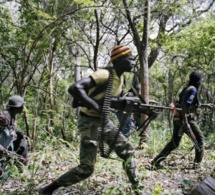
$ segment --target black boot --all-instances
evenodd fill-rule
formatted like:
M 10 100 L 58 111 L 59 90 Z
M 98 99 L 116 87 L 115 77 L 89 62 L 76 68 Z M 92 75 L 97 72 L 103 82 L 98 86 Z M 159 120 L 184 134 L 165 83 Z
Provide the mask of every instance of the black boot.
M 160 166 L 160 162 L 154 159 L 151 163 L 151 170 L 155 170 L 164 168 L 161 164 Z
M 60 187 L 56 181 L 55 181 L 50 184 L 46 186 L 39 189 L 39 195 L 52 195 L 52 194 L 56 189 Z
M 141 189 L 138 181 L 133 183 L 132 184 L 132 191 L 133 191 L 135 195 L 140 195 Z

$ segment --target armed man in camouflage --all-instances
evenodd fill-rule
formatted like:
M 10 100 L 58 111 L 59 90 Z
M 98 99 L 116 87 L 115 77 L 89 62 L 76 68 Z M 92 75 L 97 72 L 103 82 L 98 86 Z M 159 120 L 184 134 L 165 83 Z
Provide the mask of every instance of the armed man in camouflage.
M 199 106 L 199 102 L 197 97 L 198 91 L 198 89 L 202 81 L 202 76 L 200 73 L 196 72 L 192 72 L 190 75 L 189 82 L 187 86 L 183 89 L 179 96 L 179 101 L 178 105 L 175 106 L 178 108 L 182 108 L 182 111 L 178 112 L 175 113 L 173 121 L 174 126 L 172 138 L 170 142 L 166 145 L 159 155 L 157 155 L 151 163 L 152 164 L 152 168 L 161 168 L 160 162 L 161 162 L 166 159 L 166 158 L 172 151 L 178 147 L 181 141 L 183 134 L 186 133 L 191 138 L 194 143 L 195 141 L 195 157 L 194 161 L 193 168 L 197 168 L 198 166 L 201 162 L 203 158 L 204 152 L 204 138 L 203 134 L 200 130 L 195 120 L 197 112 L 196 112 Z
M 27 142 L 25 139 L 24 133 L 21 131 L 17 129 L 16 120 L 16 115 L 22 113 L 23 109 L 25 103 L 23 98 L 19 95 L 15 95 L 10 97 L 6 105 L 6 110 L 0 112 L 0 158 L 8 158 L 7 150 L 8 151 L 12 151 L 16 152 L 17 156 L 20 155 L 20 159 L 22 163 L 26 165 L 27 164 L 28 148 Z
M 105 89 L 93 97 L 91 96 L 96 89 L 108 80 L 110 72 L 106 69 L 99 69 L 88 77 L 80 80 L 69 87 L 68 91 L 73 97 L 81 102 L 82 106 L 78 123 L 78 127 L 80 135 L 80 164 L 76 167 L 73 168 L 45 187 L 39 190 L 39 195 L 50 195 L 58 188 L 62 186 L 68 186 L 79 182 L 91 176 L 94 171 L 97 156 L 98 146 L 98 130 L 101 126 L 101 118 L 102 106 L 104 99 L 106 89 Z M 114 47 L 111 53 L 111 60 L 113 64 L 113 85 L 110 92 L 112 97 L 117 97 L 122 93 L 123 79 L 123 72 L 130 72 L 134 66 L 133 56 L 130 49 L 126 46 L 119 45 L 119 46 Z M 138 182 L 136 172 L 136 163 L 133 157 L 134 149 L 130 143 L 128 143 L 123 135 L 119 133 L 115 149 L 116 154 L 123 160 L 123 167 L 134 190 L 138 189 Z M 116 128 L 112 121 L 108 118 L 106 126 L 107 140 L 105 141 L 109 144 L 111 142 L 116 131 Z

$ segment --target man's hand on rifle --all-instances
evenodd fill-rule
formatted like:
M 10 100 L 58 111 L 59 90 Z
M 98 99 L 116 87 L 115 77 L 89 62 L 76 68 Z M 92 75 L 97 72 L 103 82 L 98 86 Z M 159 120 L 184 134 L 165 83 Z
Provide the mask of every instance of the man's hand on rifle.
M 173 115 L 178 116 L 179 116 L 179 114 L 177 110 L 177 107 L 173 104 L 175 103 L 171 103 L 169 106 L 173 111 Z
M 154 117 L 152 118 L 156 118 L 159 114 L 159 111 L 157 110 L 153 110 L 150 115 Z

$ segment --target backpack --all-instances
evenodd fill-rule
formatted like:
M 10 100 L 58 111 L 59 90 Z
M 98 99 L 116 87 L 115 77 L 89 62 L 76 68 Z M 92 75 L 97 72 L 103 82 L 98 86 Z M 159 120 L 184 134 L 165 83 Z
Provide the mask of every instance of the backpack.
M 3 147 L 7 149 L 11 144 L 13 140 L 13 137 L 11 135 L 10 122 L 10 118 L 9 118 L 7 113 L 6 111 L 2 111 L 1 113 L 0 111 L 0 143 Z

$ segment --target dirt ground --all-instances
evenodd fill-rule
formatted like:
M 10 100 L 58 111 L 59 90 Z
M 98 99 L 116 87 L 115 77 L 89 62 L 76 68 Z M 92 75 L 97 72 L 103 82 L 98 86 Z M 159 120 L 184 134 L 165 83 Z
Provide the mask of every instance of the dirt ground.
M 144 156 L 143 152 L 140 149 L 136 154 L 139 175 L 141 186 L 141 195 L 189 195 L 194 187 L 204 179 L 208 175 L 214 175 L 214 154 L 213 150 L 206 150 L 204 159 L 200 167 L 196 169 L 192 169 L 192 165 L 193 151 L 183 156 L 179 151 L 175 151 L 163 162 L 164 168 L 157 170 L 150 170 L 150 164 L 151 158 Z M 94 174 L 89 179 L 69 187 L 62 187 L 55 191 L 53 195 L 108 195 L 106 194 L 115 195 L 130 195 L 134 194 L 123 170 L 121 167 L 121 161 L 114 159 L 107 160 L 100 157 L 98 160 Z M 11 194 L 17 195 L 38 194 L 37 189 L 53 180 L 78 163 L 77 158 L 75 161 L 71 160 L 61 162 L 56 157 L 56 161 L 50 162 L 44 160 L 42 164 L 43 166 L 39 168 L 37 172 L 32 175 L 31 174 L 32 165 L 27 169 L 23 171 L 20 176 L 15 176 L 11 178 L 1 186 L 1 193 L 6 195 Z

